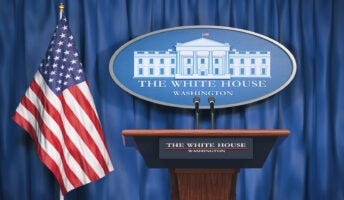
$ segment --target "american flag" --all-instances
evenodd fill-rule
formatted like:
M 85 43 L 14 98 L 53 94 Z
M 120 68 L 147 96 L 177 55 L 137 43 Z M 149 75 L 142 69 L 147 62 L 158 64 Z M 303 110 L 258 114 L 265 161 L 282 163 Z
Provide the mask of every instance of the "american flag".
M 204 33 L 202 33 L 202 37 L 209 37 L 210 33 L 206 32 Z
M 69 191 L 93 181 L 101 178 L 113 170 L 113 168 L 101 126 L 91 94 L 76 47 L 74 39 L 69 27 L 66 17 L 63 15 L 56 28 L 45 57 L 41 62 L 40 66 L 15 112 L 13 120 L 29 133 L 33 140 L 40 159 L 52 172 L 55 176 L 60 186 L 63 196 Z

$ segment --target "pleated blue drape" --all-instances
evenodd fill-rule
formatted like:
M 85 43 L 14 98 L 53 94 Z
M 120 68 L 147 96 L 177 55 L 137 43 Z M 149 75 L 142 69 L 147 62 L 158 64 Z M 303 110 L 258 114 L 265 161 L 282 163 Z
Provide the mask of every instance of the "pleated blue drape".
M 344 21 L 344 0 L 338 0 L 150 0 L 65 0 L 66 14 L 76 41 L 100 118 L 115 170 L 104 178 L 77 189 L 67 194 L 64 199 L 105 200 L 109 199 L 128 200 L 170 200 L 170 189 L 169 176 L 166 169 L 149 169 L 136 149 L 123 146 L 121 135 L 122 129 L 192 129 L 194 124 L 193 111 L 157 105 L 138 99 L 128 94 L 115 85 L 109 74 L 109 61 L 114 51 L 129 40 L 146 33 L 165 28 L 189 25 L 219 25 L 251 30 L 277 40 L 289 49 L 296 58 L 298 68 L 296 76 L 292 83 L 281 92 L 265 100 L 250 105 L 216 110 L 216 128 L 227 129 L 289 129 L 292 133 L 285 141 L 274 147 L 262 169 L 240 169 L 237 185 L 237 200 L 259 200 L 344 199 Z M 12 121 L 11 117 L 44 55 L 58 19 L 58 1 L 48 1 L 0 0 L 0 153 L 0 199 L 9 200 L 31 200 L 59 199 L 59 190 L 57 182 L 50 171 L 39 160 L 31 139 L 23 130 Z M 209 128 L 209 116 L 207 111 L 201 111 L 200 128 Z

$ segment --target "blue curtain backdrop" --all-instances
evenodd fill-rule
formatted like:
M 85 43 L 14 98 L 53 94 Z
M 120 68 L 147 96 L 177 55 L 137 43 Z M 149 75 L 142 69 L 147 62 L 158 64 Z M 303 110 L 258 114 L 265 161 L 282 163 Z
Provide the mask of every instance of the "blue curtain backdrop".
M 108 71 L 110 58 L 114 51 L 129 40 L 146 33 L 165 28 L 189 25 L 219 25 L 250 30 L 267 36 L 280 42 L 292 52 L 296 59 L 298 67 L 296 76 L 292 83 L 281 92 L 265 100 L 250 105 L 216 110 L 216 127 L 226 129 L 289 129 L 292 133 L 284 142 L 274 148 L 261 169 L 240 169 L 237 185 L 237 200 L 276 199 L 281 200 L 322 199 L 344 199 L 344 17 L 344 0 L 338 0 L 208 0 L 65 0 L 66 13 L 80 53 L 103 127 L 115 170 L 104 178 L 68 193 L 64 199 L 103 200 L 107 199 L 134 200 L 170 199 L 170 189 L 169 176 L 166 169 L 149 169 L 134 148 L 123 147 L 121 133 L 122 129 L 172 129 L 177 128 L 190 129 L 194 126 L 193 111 L 156 105 L 136 98 L 121 90 L 112 80 Z M 44 56 L 58 20 L 58 1 L 50 1 L 0 0 L 0 134 L 1 150 L 0 199 L 9 200 L 41 200 L 59 198 L 59 187 L 51 172 L 39 160 L 31 138 L 10 119 Z M 209 128 L 209 118 L 204 114 L 200 123 L 201 128 Z

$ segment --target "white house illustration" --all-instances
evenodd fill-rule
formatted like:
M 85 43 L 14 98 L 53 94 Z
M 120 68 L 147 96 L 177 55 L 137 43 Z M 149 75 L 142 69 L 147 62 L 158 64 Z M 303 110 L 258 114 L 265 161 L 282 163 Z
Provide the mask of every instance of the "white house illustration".
M 134 78 L 164 78 L 187 79 L 229 79 L 234 77 L 253 78 L 253 77 L 266 78 L 270 77 L 270 51 L 237 51 L 236 49 L 232 49 L 228 43 L 223 43 L 203 37 L 198 39 L 183 43 L 177 43 L 175 46 L 175 51 L 169 49 L 166 51 L 134 51 Z

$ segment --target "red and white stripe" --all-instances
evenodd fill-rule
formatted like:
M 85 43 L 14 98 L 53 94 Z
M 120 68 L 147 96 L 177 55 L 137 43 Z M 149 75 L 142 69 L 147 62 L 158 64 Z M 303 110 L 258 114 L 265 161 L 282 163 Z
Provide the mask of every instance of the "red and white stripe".
M 94 103 L 88 86 L 86 81 L 64 90 L 61 94 L 57 96 L 52 92 L 39 72 L 36 72 L 34 78 L 19 105 L 13 117 L 13 119 L 29 133 L 33 139 L 39 156 L 42 161 L 53 173 L 56 177 L 60 185 L 62 193 L 64 194 L 73 189 L 98 179 L 110 172 L 113 168 L 109 154 Z

